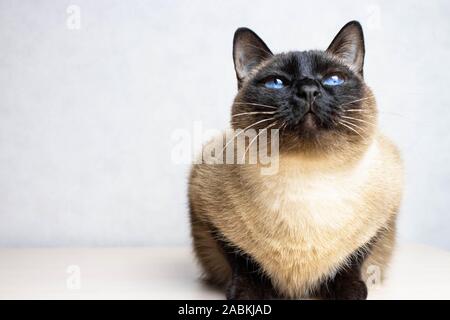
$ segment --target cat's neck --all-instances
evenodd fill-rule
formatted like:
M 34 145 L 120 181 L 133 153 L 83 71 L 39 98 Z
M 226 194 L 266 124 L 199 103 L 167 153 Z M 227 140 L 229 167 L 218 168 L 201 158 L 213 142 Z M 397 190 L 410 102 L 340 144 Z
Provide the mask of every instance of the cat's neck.
M 321 174 L 343 172 L 347 172 L 356 169 L 362 165 L 376 154 L 378 149 L 376 138 L 366 144 L 351 148 L 341 150 L 337 152 L 332 152 L 319 154 L 301 153 L 303 152 L 280 153 L 279 160 L 279 169 L 281 174 L 286 174 L 288 175 L 297 172 L 307 174 L 313 174 L 317 173 Z

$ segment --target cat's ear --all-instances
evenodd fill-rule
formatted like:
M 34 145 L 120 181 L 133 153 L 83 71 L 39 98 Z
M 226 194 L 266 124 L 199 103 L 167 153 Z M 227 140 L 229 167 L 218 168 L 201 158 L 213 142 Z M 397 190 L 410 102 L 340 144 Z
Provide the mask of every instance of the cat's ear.
M 233 42 L 233 56 L 235 69 L 238 82 L 238 87 L 241 87 L 242 83 L 252 70 L 262 62 L 272 56 L 273 54 L 264 42 L 260 39 L 258 35 L 248 28 L 240 28 L 235 31 Z
M 351 21 L 344 26 L 335 37 L 326 51 L 338 57 L 346 64 L 352 68 L 356 72 L 363 75 L 363 68 L 365 51 L 363 31 L 359 22 L 355 21 Z

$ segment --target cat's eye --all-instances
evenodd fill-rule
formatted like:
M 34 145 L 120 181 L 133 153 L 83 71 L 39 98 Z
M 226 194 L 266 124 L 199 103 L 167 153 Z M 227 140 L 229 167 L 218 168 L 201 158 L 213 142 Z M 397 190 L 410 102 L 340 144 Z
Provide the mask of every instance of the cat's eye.
M 336 86 L 340 85 L 344 83 L 344 78 L 336 74 L 333 74 L 333 75 L 325 77 L 322 81 L 323 84 L 329 86 Z
M 264 84 L 265 87 L 271 89 L 282 89 L 285 85 L 285 83 L 279 78 L 271 78 L 267 80 L 266 80 Z

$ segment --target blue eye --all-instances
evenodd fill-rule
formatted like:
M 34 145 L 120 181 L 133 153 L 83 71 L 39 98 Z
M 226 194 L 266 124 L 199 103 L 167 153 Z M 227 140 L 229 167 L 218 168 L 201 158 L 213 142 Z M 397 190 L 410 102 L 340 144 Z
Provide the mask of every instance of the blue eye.
M 330 86 L 337 86 L 342 84 L 343 82 L 344 84 L 344 79 L 337 75 L 334 75 L 327 77 L 323 79 L 322 83 L 325 85 Z
M 278 78 L 274 78 L 265 82 L 264 84 L 266 88 L 275 89 L 280 89 L 284 87 L 284 84 L 282 80 Z

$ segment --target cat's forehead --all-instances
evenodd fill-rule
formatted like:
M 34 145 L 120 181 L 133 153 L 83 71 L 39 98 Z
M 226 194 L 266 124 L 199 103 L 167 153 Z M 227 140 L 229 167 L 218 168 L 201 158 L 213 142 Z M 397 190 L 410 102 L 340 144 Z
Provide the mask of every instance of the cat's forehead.
M 304 76 L 313 75 L 320 73 L 332 68 L 346 68 L 346 67 L 326 53 L 322 51 L 295 51 L 277 54 L 272 58 L 271 62 L 266 65 L 266 71 L 281 71 L 281 72 L 293 75 L 300 75 Z

